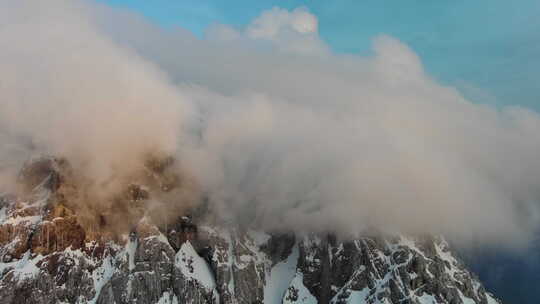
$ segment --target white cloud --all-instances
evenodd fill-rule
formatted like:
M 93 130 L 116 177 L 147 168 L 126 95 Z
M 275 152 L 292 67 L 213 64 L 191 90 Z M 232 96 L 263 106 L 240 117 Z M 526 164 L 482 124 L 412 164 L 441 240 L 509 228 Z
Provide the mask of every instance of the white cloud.
M 316 34 L 318 30 L 318 21 L 316 17 L 304 8 L 298 8 L 290 12 L 287 10 L 276 7 L 264 12 L 249 25 L 246 30 L 248 35 L 253 38 L 274 39 L 285 31 L 293 31 L 302 34 Z
M 305 55 L 324 55 L 329 52 L 328 48 L 324 42 L 322 42 L 318 34 L 318 19 L 305 8 L 300 8 L 290 11 L 276 7 L 274 8 L 264 12 L 258 17 L 253 20 L 244 30 L 238 31 L 227 25 L 213 25 L 207 32 L 207 38 L 211 40 L 224 41 L 228 41 L 249 40 L 251 44 L 255 41 L 272 46 L 276 50 L 283 52 L 300 54 Z
M 537 227 L 540 193 L 540 115 L 526 109 L 510 107 L 498 109 L 466 100 L 454 89 L 438 84 L 426 74 L 417 55 L 404 44 L 388 36 L 375 38 L 373 56 L 333 55 L 318 36 L 316 18 L 304 9 L 288 11 L 277 8 L 264 13 L 245 29 L 216 28 L 203 40 L 181 31 L 165 32 L 138 17 L 101 7 L 75 6 L 65 1 L 63 15 L 47 14 L 51 9 L 35 9 L 29 0 L 27 7 L 16 10 L 7 3 L 1 5 L 0 19 L 31 15 L 41 20 L 5 28 L 0 33 L 0 41 L 4 47 L 0 60 L 3 83 L 10 83 L 9 90 L 3 89 L 0 103 L 2 122 L 17 132 L 42 144 L 38 147 L 65 153 L 60 147 L 83 147 L 72 151 L 97 156 L 129 155 L 146 143 L 172 151 L 193 173 L 219 216 L 272 229 L 332 229 L 349 233 L 372 225 L 386 229 L 445 233 L 457 240 L 515 243 L 528 241 Z M 19 109 L 24 102 L 28 113 Z M 151 141 L 138 141 L 140 135 Z

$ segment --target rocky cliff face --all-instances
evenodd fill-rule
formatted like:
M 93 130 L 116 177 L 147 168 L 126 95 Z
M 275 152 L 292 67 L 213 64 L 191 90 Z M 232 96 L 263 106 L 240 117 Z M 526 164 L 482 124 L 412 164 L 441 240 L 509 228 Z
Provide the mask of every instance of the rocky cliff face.
M 367 236 L 341 241 L 332 235 L 314 235 L 273 234 L 252 230 L 195 223 L 198 219 L 184 216 L 164 227 L 143 214 L 125 234 L 109 235 L 104 232 L 96 233 L 81 225 L 77 214 L 58 196 L 64 178 L 57 160 L 41 159 L 25 167 L 21 174 L 27 195 L 21 196 L 3 195 L 0 200 L 0 303 L 226 303 L 405 303 L 494 304 L 499 302 L 483 288 L 481 284 L 452 253 L 447 243 L 441 237 Z M 148 194 L 131 187 L 131 198 L 135 201 L 146 198 Z

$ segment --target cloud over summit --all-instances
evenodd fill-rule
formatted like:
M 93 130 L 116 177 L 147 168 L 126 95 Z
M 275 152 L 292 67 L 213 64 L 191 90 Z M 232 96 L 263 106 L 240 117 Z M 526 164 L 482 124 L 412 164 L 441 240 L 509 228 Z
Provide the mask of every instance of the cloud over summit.
M 540 115 L 524 108 L 510 107 L 499 109 L 464 99 L 454 88 L 442 86 L 426 74 L 417 55 L 405 45 L 390 36 L 374 37 L 373 56 L 335 55 L 319 37 L 317 18 L 304 8 L 289 11 L 277 8 L 264 12 L 243 30 L 216 24 L 202 40 L 183 30 L 165 31 L 129 13 L 81 1 L 59 1 L 55 8 L 24 1 L 14 7 L 6 1 L 0 3 L 0 20 L 30 20 L 18 23 L 6 21 L 0 24 L 0 74 L 0 109 L 2 145 L 0 155 L 6 169 L 13 163 L 13 146 L 22 151 L 59 153 L 78 160 L 97 178 L 106 178 L 135 164 L 141 153 L 154 149 L 174 154 L 194 176 L 216 213 L 229 220 L 255 224 L 267 229 L 332 230 L 350 233 L 372 226 L 393 230 L 444 233 L 459 240 L 518 243 L 529 239 L 537 228 L 540 193 Z

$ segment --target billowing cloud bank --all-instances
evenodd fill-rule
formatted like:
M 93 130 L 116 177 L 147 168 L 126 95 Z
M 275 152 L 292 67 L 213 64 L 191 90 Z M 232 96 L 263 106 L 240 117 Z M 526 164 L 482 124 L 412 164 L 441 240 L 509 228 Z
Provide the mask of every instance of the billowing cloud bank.
M 455 89 L 442 86 L 424 73 L 421 61 L 410 48 L 389 36 L 374 37 L 372 56 L 337 55 L 319 38 L 317 18 L 304 8 L 288 11 L 277 8 L 264 12 L 243 30 L 215 24 L 202 40 L 181 29 L 164 31 L 129 13 L 79 1 L 55 1 L 55 5 L 32 1 L 0 2 L 0 166 L 4 177 L 28 155 L 43 152 L 63 155 L 101 184 L 131 170 L 148 153 L 174 154 L 195 179 L 217 214 L 225 220 L 256 224 L 268 229 L 335 230 L 350 233 L 371 226 L 392 230 L 443 233 L 464 241 L 477 240 L 515 244 L 529 240 L 537 227 L 540 195 L 540 115 L 526 109 L 510 107 L 499 109 L 465 100 Z

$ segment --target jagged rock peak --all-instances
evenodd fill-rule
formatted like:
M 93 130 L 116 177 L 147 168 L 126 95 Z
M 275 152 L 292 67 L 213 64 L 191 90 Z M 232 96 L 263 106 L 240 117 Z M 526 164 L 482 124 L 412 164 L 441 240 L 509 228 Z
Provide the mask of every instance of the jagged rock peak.
M 79 223 L 79 210 L 71 207 L 67 197 L 59 197 L 71 181 L 66 180 L 68 164 L 49 159 L 35 162 L 35 167 L 27 165 L 19 176 L 33 195 L 21 197 L 14 195 L 0 197 L 0 298 L 2 303 L 52 304 L 57 303 L 161 303 L 220 303 L 224 304 L 257 303 L 341 303 L 478 304 L 501 303 L 487 292 L 478 280 L 455 255 L 443 237 L 409 237 L 398 235 L 368 235 L 342 240 L 331 234 L 268 233 L 235 227 L 222 227 L 201 222 L 199 216 L 178 215 L 175 220 L 164 225 L 144 211 L 128 230 L 111 235 L 103 231 L 96 235 Z M 124 199 L 135 205 L 144 201 L 153 193 L 145 187 L 131 183 L 126 189 Z M 158 166 L 153 172 L 162 171 Z

